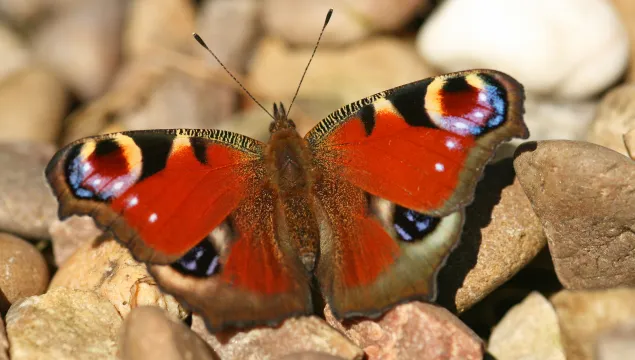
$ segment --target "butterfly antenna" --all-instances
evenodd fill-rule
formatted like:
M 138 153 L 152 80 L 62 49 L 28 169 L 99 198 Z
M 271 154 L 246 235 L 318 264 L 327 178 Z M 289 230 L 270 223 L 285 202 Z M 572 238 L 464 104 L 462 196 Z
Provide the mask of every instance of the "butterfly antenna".
M 241 83 L 226 67 L 214 53 L 210 49 L 203 40 L 197 33 L 193 33 L 193 36 L 197 42 L 211 54 L 221 66 L 231 77 L 245 92 L 250 98 L 268 114 L 271 118 L 275 120 L 272 114 L 263 107 L 255 98 Z
M 313 50 L 313 52 L 305 69 L 298 86 L 292 100 L 288 110 L 287 114 L 289 114 L 295 100 L 298 94 L 298 93 L 308 69 L 319 45 L 320 41 L 325 29 L 329 22 L 333 12 L 333 9 L 329 9 L 329 10 L 326 16 L 325 21 L 323 26 L 316 44 Z

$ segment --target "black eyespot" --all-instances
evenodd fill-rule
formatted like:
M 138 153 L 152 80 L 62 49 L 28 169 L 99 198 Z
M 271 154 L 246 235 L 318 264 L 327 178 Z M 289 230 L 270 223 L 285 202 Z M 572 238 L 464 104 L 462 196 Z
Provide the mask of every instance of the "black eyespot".
M 440 220 L 440 218 L 432 217 L 395 204 L 395 208 L 393 216 L 393 225 L 397 235 L 401 240 L 410 242 L 423 239 L 426 235 L 434 231 Z
M 219 261 L 219 254 L 207 238 L 206 238 L 194 247 L 182 257 L 171 265 L 171 266 L 182 274 L 201 278 L 208 277 L 218 273 L 221 271 L 221 265 Z

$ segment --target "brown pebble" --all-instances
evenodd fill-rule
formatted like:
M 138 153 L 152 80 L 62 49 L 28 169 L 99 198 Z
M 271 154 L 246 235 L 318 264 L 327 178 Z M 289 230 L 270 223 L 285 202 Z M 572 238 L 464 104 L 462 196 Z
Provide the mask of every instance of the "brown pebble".
M 566 289 L 593 289 L 635 285 L 635 235 L 633 228 L 635 221 L 635 163 L 627 157 L 604 147 L 590 143 L 573 141 L 543 141 L 535 143 L 525 143 L 518 148 L 514 166 L 521 184 L 543 226 L 558 278 Z
M 40 252 L 32 245 L 26 241 L 12 235 L 5 233 L 0 233 L 0 277 L 0 313 L 5 313 L 11 304 L 22 298 L 41 294 L 46 290 L 49 280 L 49 271 L 45 260 Z

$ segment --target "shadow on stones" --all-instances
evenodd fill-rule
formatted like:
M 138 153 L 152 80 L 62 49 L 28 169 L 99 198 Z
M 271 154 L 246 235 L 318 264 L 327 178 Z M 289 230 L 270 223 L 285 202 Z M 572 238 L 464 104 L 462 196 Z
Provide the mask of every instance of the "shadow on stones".
M 438 286 L 439 292 L 436 302 L 454 313 L 458 312 L 455 302 L 457 291 L 463 284 L 468 272 L 475 266 L 482 239 L 481 230 L 489 225 L 491 221 L 491 216 L 494 206 L 500 202 L 502 190 L 513 183 L 515 176 L 513 165 L 513 159 L 507 158 L 486 167 L 483 178 L 479 182 L 476 188 L 474 202 L 466 208 L 466 219 L 460 243 L 450 255 L 445 265 L 441 270 L 438 277 Z

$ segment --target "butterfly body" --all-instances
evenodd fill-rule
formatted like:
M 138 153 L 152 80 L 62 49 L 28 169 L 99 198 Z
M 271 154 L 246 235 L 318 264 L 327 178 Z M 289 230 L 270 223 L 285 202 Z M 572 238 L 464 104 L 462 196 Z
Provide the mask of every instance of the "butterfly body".
M 311 293 L 314 282 L 336 317 L 377 316 L 398 303 L 411 300 L 434 300 L 437 291 L 436 275 L 459 240 L 464 219 L 464 207 L 472 201 L 475 185 L 498 144 L 513 137 L 527 138 L 528 131 L 522 119 L 524 97 L 521 85 L 505 74 L 490 70 L 472 70 L 426 79 L 372 95 L 331 113 L 302 138 L 282 106 L 275 106 L 270 140 L 265 144 L 239 134 L 218 130 L 179 129 L 123 132 L 78 140 L 59 151 L 47 166 L 46 176 L 60 202 L 60 218 L 78 214 L 91 215 L 99 226 L 127 245 L 136 258 L 147 263 L 160 286 L 203 315 L 210 330 L 265 324 L 273 325 L 288 317 L 314 313 Z

